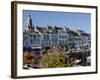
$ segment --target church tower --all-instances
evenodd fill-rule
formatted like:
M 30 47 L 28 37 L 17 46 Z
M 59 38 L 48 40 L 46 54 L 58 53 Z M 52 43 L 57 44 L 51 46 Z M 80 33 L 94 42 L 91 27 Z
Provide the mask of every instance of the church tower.
M 30 31 L 32 28 L 32 19 L 30 14 L 27 18 L 25 28 L 26 31 Z

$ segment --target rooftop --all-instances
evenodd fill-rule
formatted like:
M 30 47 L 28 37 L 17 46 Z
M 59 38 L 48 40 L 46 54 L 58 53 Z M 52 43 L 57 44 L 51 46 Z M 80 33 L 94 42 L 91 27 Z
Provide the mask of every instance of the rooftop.
M 86 33 L 82 30 L 78 30 L 74 31 L 70 29 L 65 26 L 64 28 L 60 27 L 53 25 L 55 26 L 50 26 L 48 25 L 47 27 L 33 26 L 30 31 L 24 32 L 24 34 L 27 33 L 37 34 L 48 33 L 57 33 L 63 31 L 69 34 L 70 35 L 77 36 L 81 35 L 82 36 L 90 36 L 90 34 L 88 33 Z

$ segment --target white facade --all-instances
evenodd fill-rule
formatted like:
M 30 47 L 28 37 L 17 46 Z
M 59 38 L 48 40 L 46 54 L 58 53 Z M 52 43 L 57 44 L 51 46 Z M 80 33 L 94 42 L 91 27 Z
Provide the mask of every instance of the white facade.
M 30 37 L 30 41 L 31 47 L 37 47 L 41 46 L 41 41 L 40 43 L 41 36 L 37 34 L 33 35 L 31 33 Z
M 38 34 L 34 34 L 30 33 L 32 34 L 28 33 L 30 34 L 24 34 L 23 37 L 23 46 L 26 47 L 37 47 L 41 46 L 41 36 Z
M 23 47 L 30 47 L 30 36 L 26 34 L 23 34 Z
M 67 46 L 68 36 L 67 32 L 62 30 L 58 31 L 58 45 L 61 46 Z
M 44 33 L 40 35 L 42 36 L 41 40 L 41 46 L 43 47 L 47 47 L 51 46 L 51 34 L 49 33 Z
M 51 41 L 52 47 L 57 47 L 58 45 L 58 34 L 56 33 L 52 33 L 51 36 Z

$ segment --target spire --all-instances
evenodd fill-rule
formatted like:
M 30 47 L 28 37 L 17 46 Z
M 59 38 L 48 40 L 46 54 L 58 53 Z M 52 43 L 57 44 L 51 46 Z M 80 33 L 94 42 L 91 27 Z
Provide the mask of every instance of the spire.
M 27 16 L 26 25 L 26 31 L 28 31 L 32 29 L 32 19 L 30 13 L 28 17 Z

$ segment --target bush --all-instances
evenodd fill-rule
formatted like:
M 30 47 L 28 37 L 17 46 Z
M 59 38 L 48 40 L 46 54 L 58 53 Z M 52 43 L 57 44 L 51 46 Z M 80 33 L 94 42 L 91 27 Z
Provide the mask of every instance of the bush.
M 62 53 L 47 53 L 49 54 L 42 55 L 41 58 L 40 63 L 45 67 L 51 68 L 60 67 L 64 67 L 68 65 L 65 63 L 64 54 Z

